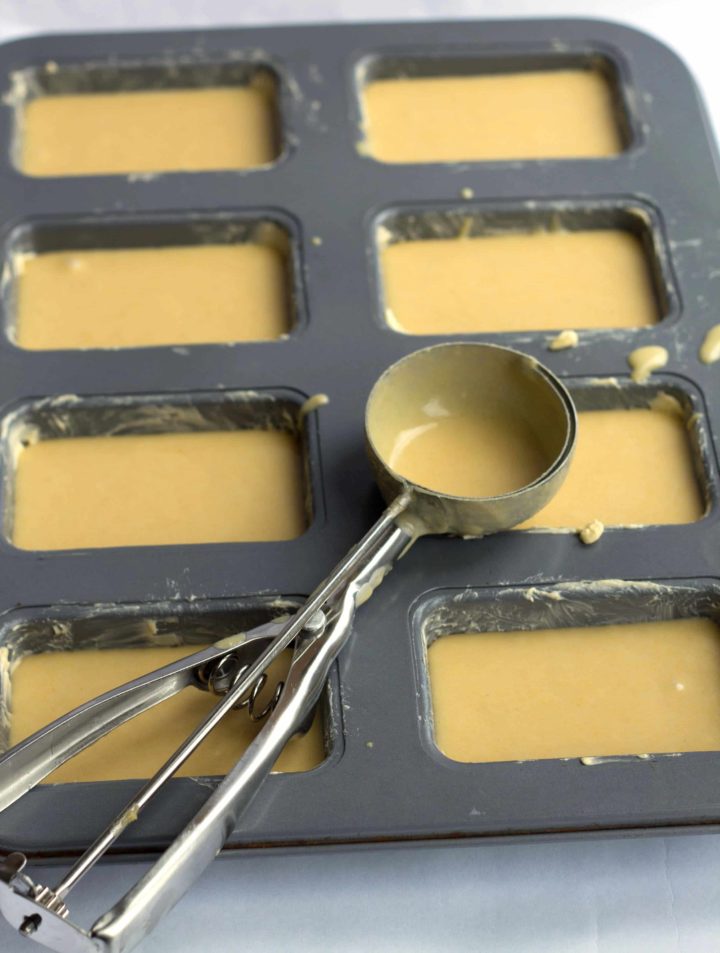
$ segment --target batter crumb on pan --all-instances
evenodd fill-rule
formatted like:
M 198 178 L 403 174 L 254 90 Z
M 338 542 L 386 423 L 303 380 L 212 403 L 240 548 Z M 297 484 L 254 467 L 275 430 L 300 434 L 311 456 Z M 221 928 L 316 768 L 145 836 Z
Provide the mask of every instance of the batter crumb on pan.
M 635 349 L 629 354 L 627 359 L 631 370 L 631 378 L 638 383 L 644 383 L 653 372 L 662 368 L 666 365 L 669 357 L 668 352 L 663 346 L 646 346 Z
M 577 347 L 579 339 L 577 332 L 569 329 L 565 329 L 559 333 L 548 342 L 548 349 L 552 351 L 562 350 Z
M 707 333 L 703 341 L 699 351 L 699 357 L 702 362 L 708 364 L 713 363 L 720 360 L 720 324 L 715 324 Z
M 599 519 L 595 519 L 579 530 L 578 534 L 582 543 L 586 545 L 591 545 L 598 541 L 603 534 L 605 529 L 604 525 Z

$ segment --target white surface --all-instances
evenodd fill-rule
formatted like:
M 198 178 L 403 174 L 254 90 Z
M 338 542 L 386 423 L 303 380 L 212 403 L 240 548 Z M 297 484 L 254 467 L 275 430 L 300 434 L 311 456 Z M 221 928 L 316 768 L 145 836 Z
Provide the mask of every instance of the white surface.
M 140 948 L 141 953 L 236 953 L 292 953 L 311 950 L 315 953 L 469 953 L 716 953 L 720 947 L 720 834 L 668 838 L 442 848 L 402 848 L 264 856 L 260 854 L 218 860 Z M 99 867 L 90 883 L 71 895 L 73 914 L 88 924 L 135 880 L 143 868 L 135 864 Z M 0 945 L 2 953 L 33 953 L 27 941 L 2 931 Z
M 698 834 L 678 837 L 531 844 L 523 843 L 419 849 L 402 848 L 274 855 L 257 853 L 218 862 L 142 946 L 144 953 L 257 951 L 429 951 L 504 953 L 716 953 L 720 948 L 720 835 Z M 279 0 L 205 0 L 0 0 L 0 40 L 41 32 L 183 27 L 314 21 L 520 16 L 594 16 L 621 21 L 652 33 L 682 54 L 704 91 L 717 131 L 720 127 L 720 73 L 717 67 L 717 30 L 709 20 L 712 4 L 698 0 L 683 2 L 505 2 L 394 2 L 390 0 L 283 2 Z M 143 869 L 138 865 L 100 867 L 71 897 L 73 916 L 88 924 L 123 892 Z M 0 927 L 0 949 L 5 953 L 27 953 L 33 946 Z M 55 879 L 56 872 L 37 871 L 39 878 Z

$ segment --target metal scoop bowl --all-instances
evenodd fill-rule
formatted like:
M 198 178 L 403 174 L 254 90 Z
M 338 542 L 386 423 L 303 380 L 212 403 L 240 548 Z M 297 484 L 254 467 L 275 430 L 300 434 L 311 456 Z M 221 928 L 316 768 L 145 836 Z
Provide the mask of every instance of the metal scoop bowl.
M 0 811 L 4 810 L 63 763 L 124 722 L 190 685 L 223 695 L 207 717 L 52 888 L 36 884 L 25 871 L 26 857 L 17 851 L 0 863 L 0 910 L 16 931 L 60 953 L 121 953 L 134 947 L 181 897 L 215 857 L 290 738 L 304 730 L 326 682 L 331 664 L 350 636 L 355 609 L 367 600 L 397 560 L 420 535 L 443 533 L 476 537 L 515 526 L 543 507 L 556 492 L 568 469 L 576 435 L 576 419 L 572 401 L 562 384 L 533 358 L 506 348 L 484 343 L 439 344 L 413 353 L 390 367 L 375 384 L 367 402 L 365 426 L 368 451 L 388 509 L 288 621 L 278 621 L 236 636 L 101 695 L 52 723 L 0 757 Z M 69 920 L 65 897 L 130 825 L 135 823 L 145 806 L 230 709 L 247 705 L 270 663 L 292 642 L 293 660 L 259 734 L 188 825 L 136 885 L 87 931 Z M 431 448 L 432 469 L 416 440 L 441 438 L 454 425 L 463 425 L 449 445 L 461 460 Z M 404 453 L 412 444 L 421 450 L 409 464 Z M 510 478 L 505 465 L 510 459 L 514 465 Z
M 575 443 L 577 423 L 572 399 L 559 380 L 533 358 L 508 348 L 480 343 L 439 344 L 413 353 L 388 368 L 373 386 L 366 408 L 365 427 L 368 451 L 380 489 L 388 503 L 409 493 L 405 514 L 396 521 L 412 528 L 414 535 L 449 534 L 478 537 L 515 526 L 536 513 L 554 496 L 566 475 Z M 465 495 L 444 491 L 442 487 L 417 482 L 393 466 L 394 451 L 401 437 L 423 428 L 440 427 L 456 418 L 492 420 L 491 436 L 502 443 L 502 452 L 523 458 L 520 468 L 528 474 L 527 482 L 493 495 Z M 490 446 L 483 452 L 483 433 L 474 435 L 479 449 L 475 466 L 479 476 L 498 467 Z M 467 455 L 476 453 L 476 445 L 466 448 Z

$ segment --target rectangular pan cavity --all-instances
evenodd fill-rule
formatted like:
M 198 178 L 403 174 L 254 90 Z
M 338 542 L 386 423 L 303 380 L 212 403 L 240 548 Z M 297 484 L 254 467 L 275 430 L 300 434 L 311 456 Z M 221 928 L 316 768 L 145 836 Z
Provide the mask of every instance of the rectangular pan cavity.
M 120 348 L 282 339 L 305 322 L 296 222 L 271 211 L 239 214 L 168 216 L 141 220 L 118 217 L 91 218 L 66 221 L 46 220 L 20 226 L 12 232 L 6 246 L 1 293 L 7 335 L 13 344 L 33 350 Z M 109 256 L 102 256 L 104 280 L 88 284 L 88 271 L 93 268 L 93 253 L 119 253 L 118 287 L 112 287 L 114 273 Z M 184 258 L 152 275 L 153 254 L 178 250 Z M 183 284 L 194 271 L 203 291 Z M 35 269 L 35 284 L 23 293 L 22 283 L 34 279 L 29 270 Z M 129 252 L 146 253 L 129 259 Z M 212 256 L 215 249 L 219 255 L 214 264 Z M 208 282 L 208 271 L 216 277 Z
M 411 54 L 399 52 L 367 55 L 355 67 L 355 85 L 360 104 L 360 152 L 382 162 L 470 162 L 567 158 L 605 157 L 630 148 L 636 138 L 622 90 L 618 66 L 614 59 L 595 51 L 580 51 L 561 54 L 546 51 L 524 52 L 497 49 L 493 51 L 452 53 L 429 50 Z M 555 74 L 559 77 L 576 74 L 597 78 L 597 90 L 587 89 L 586 111 L 596 108 L 598 123 L 607 128 L 601 146 L 591 138 L 579 145 L 561 141 L 575 124 L 569 114 L 567 128 L 557 127 L 560 141 L 537 144 L 537 139 L 548 120 L 557 118 L 552 101 L 558 92 L 549 90 L 545 102 L 525 103 L 525 123 L 520 118 L 516 123 L 522 134 L 524 125 L 537 119 L 537 127 L 529 137 L 515 134 L 505 144 L 483 145 L 483 136 L 492 137 L 492 113 L 480 120 L 483 134 L 465 151 L 460 147 L 438 149 L 437 142 L 445 135 L 453 138 L 470 129 L 478 117 L 470 115 L 461 126 L 453 114 L 459 107 L 450 92 L 444 110 L 436 103 L 428 121 L 428 109 L 412 109 L 410 95 L 404 105 L 395 102 L 396 122 L 377 111 L 377 102 L 370 99 L 373 85 L 389 87 L 392 81 L 417 80 L 419 97 L 424 80 L 502 80 L 503 76 L 512 83 L 538 74 Z M 382 125 L 404 125 L 405 144 L 389 141 L 373 142 L 374 130 L 379 128 L 384 140 Z M 480 88 L 473 97 L 479 108 L 484 104 Z M 420 149 L 416 154 L 407 145 L 408 139 Z M 582 108 L 575 118 L 584 119 Z M 599 131 L 590 129 L 590 136 Z
M 284 153 L 285 147 L 280 110 L 281 93 L 279 76 L 271 64 L 252 59 L 249 54 L 246 59 L 209 61 L 159 60 L 116 62 L 91 62 L 59 65 L 53 61 L 12 73 L 10 98 L 15 110 L 14 132 L 11 143 L 11 159 L 19 171 L 38 176 L 113 174 L 152 175 L 175 171 L 199 171 L 229 168 L 263 168 L 274 164 Z M 72 159 L 64 164 L 53 151 L 63 128 L 66 136 L 82 133 L 82 120 L 75 131 L 60 116 L 33 120 L 45 123 L 45 131 L 39 124 L 32 140 L 28 138 L 31 111 L 59 102 L 59 97 L 115 96 L 119 94 L 201 92 L 241 92 L 245 106 L 221 106 L 228 124 L 238 122 L 237 131 L 258 142 L 249 147 L 238 140 L 237 144 L 217 142 L 226 156 L 225 161 L 207 152 L 190 152 L 183 158 L 181 149 L 159 153 L 170 157 L 166 165 L 141 141 L 137 147 L 137 161 L 129 154 L 127 162 L 113 156 L 113 147 L 123 150 L 120 123 L 130 136 L 133 131 L 132 121 L 117 111 L 117 99 L 104 100 L 115 112 L 118 125 L 93 127 L 98 119 L 85 119 L 87 135 L 110 137 L 95 167 L 82 154 L 82 149 L 72 153 L 78 160 L 78 168 L 72 168 Z M 156 128 L 167 137 L 168 129 L 182 147 L 181 129 L 173 127 L 172 104 L 169 96 L 167 103 L 158 102 Z M 201 108 L 194 113 L 197 122 L 205 122 Z M 239 119 L 239 108 L 246 109 L 245 119 Z M 202 137 L 202 129 L 195 128 L 194 133 Z M 79 102 L 66 99 L 68 106 Z
M 298 536 L 312 521 L 318 496 L 313 487 L 313 478 L 318 469 L 309 462 L 317 457 L 316 433 L 306 425 L 303 409 L 304 396 L 294 391 L 277 389 L 257 391 L 195 392 L 186 394 L 81 397 L 68 395 L 23 403 L 6 413 L 0 431 L 4 469 L 2 510 L 5 536 L 11 542 L 16 539 L 17 480 L 22 454 L 44 442 L 78 438 L 121 438 L 178 435 L 202 435 L 262 432 L 284 434 L 295 447 L 286 472 L 257 486 L 254 498 L 248 465 L 244 467 L 239 488 L 271 514 L 285 501 L 282 510 L 293 530 L 282 530 L 276 539 Z M 122 545 L 151 545 L 155 542 L 91 542 L 88 547 Z M 34 545 L 25 548 L 75 549 L 84 548 L 83 544 L 57 545 L 51 542 L 47 547 Z M 272 498 L 273 487 L 287 490 L 287 499 L 283 502 Z M 281 447 L 270 452 L 281 455 L 276 458 L 284 462 L 290 450 Z M 193 453 L 207 448 L 204 442 L 193 445 Z M 68 497 L 59 498 L 60 510 Z M 246 539 L 269 538 L 250 535 Z M 214 541 L 231 541 L 220 536 Z M 89 446 L 90 441 L 82 440 L 82 446 Z M 177 542 L 172 537 L 164 542 Z
M 720 675 L 720 636 L 717 588 L 694 582 L 600 580 L 533 586 L 433 591 L 420 599 L 412 620 L 420 683 L 421 721 L 424 746 L 439 744 L 435 731 L 440 731 L 446 756 L 466 763 L 558 759 L 558 755 L 533 753 L 575 744 L 580 750 L 561 755 L 560 760 L 577 760 L 587 765 L 624 758 L 650 760 L 656 750 L 676 754 L 677 746 L 642 747 L 668 713 L 663 729 L 675 742 L 687 736 L 688 750 L 717 750 L 720 736 L 720 687 L 713 688 L 712 669 L 717 666 Z M 545 662 L 528 631 L 546 643 L 542 651 L 555 661 L 538 686 L 527 686 L 490 735 L 483 735 L 484 725 L 493 723 L 524 681 L 532 681 Z M 447 651 L 434 669 L 427 652 L 439 639 L 458 637 L 454 655 L 466 656 L 461 672 L 452 668 L 458 662 Z M 592 681 L 616 657 L 617 663 L 604 686 Z M 670 629 L 669 620 L 705 620 L 706 625 Z M 534 737 L 534 726 L 546 719 L 557 726 Z M 527 717 L 526 707 L 536 713 L 523 729 L 512 720 Z M 649 682 L 644 693 L 628 692 L 634 681 Z M 508 752 L 505 757 L 481 756 L 481 748 Z M 650 622 L 665 624 L 654 629 L 631 627 Z M 456 678 L 455 694 L 448 695 L 448 684 Z M 471 658 L 487 667 L 476 671 Z M 687 640 L 687 650 L 680 650 L 678 640 Z M 455 711 L 456 702 L 466 701 L 462 711 Z M 439 679 L 433 694 L 430 680 Z M 716 695 L 703 702 L 704 692 Z M 589 740 L 577 739 L 578 729 Z M 593 723 L 593 715 L 606 713 Z M 488 705 L 484 719 L 478 715 Z M 466 691 L 472 682 L 472 698 Z
M 44 653 L 71 653 L 83 650 L 142 649 L 205 645 L 260 625 L 293 611 L 299 603 L 295 597 L 248 596 L 237 600 L 202 600 L 185 603 L 44 607 L 20 610 L 6 615 L 0 628 L 0 751 L 9 746 L 12 705 L 13 676 L 22 660 Z M 137 780 L 118 780 L 83 783 L 42 784 L 27 796 L 38 810 L 52 807 L 52 816 L 64 818 L 61 828 L 55 827 L 50 834 L 38 835 L 36 825 L 26 825 L 27 808 L 15 817 L 11 808 L 0 826 L 0 850 L 24 845 L 33 851 L 67 852 L 90 842 L 112 815 L 138 786 Z M 170 779 L 160 796 L 161 811 L 151 807 L 127 835 L 126 848 L 167 843 L 208 796 L 210 784 L 185 777 Z M 267 783 L 276 790 L 289 786 L 292 790 L 306 778 L 335 765 L 342 756 L 342 732 L 337 669 L 333 667 L 317 708 L 324 761 L 306 771 L 275 774 Z
M 474 202 L 428 209 L 400 208 L 387 210 L 376 219 L 373 225 L 380 321 L 396 331 L 422 335 L 525 332 L 570 329 L 593 333 L 617 327 L 633 329 L 677 316 L 678 300 L 658 217 L 650 205 L 612 200 L 589 202 L 571 199 L 541 202 L 529 200 L 509 206 Z M 554 263 L 567 271 L 549 276 Z M 462 255 L 453 266 L 452 253 L 456 247 Z M 461 263 L 470 251 L 478 262 Z M 572 254 L 575 242 L 575 267 L 567 262 Z M 488 273 L 481 275 L 484 251 Z M 449 267 L 458 273 L 448 277 Z M 595 292 L 596 301 L 586 299 Z M 591 280 L 594 292 L 587 289 Z

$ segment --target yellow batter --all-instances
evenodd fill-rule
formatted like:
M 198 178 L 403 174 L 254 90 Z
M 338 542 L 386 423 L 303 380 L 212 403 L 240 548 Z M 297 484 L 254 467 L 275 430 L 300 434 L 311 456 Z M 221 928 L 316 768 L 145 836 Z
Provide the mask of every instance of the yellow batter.
M 704 505 L 693 466 L 686 424 L 678 408 L 674 410 L 670 401 L 668 406 L 655 409 L 605 410 L 589 411 L 579 414 L 576 450 L 566 479 L 557 494 L 544 509 L 522 525 L 579 528 L 597 519 L 606 525 L 689 523 L 698 519 L 704 514 Z
M 17 284 L 16 343 L 27 349 L 111 348 L 277 339 L 289 330 L 290 319 L 285 257 L 280 250 L 267 244 L 245 243 L 204 246 L 61 252 L 47 253 L 21 259 Z
M 22 113 L 20 166 L 23 172 L 35 176 L 52 176 L 239 169 L 265 165 L 277 158 L 278 150 L 273 94 L 267 83 L 259 82 L 245 87 L 194 89 L 42 96 L 27 103 Z
M 608 82 L 598 71 L 577 69 L 493 75 L 378 80 L 370 82 L 364 91 L 365 149 L 371 156 L 389 163 L 440 162 L 611 156 L 621 151 L 622 146 Z
M 402 431 L 396 435 L 388 461 L 392 469 L 413 482 L 436 491 L 457 496 L 488 497 L 511 492 L 531 483 L 541 475 L 547 466 L 547 455 L 531 426 L 524 420 L 501 415 L 455 414 L 445 416 L 425 417 L 414 427 Z
M 477 762 L 711 750 L 720 750 L 720 632 L 715 624 L 705 619 L 522 632 L 460 634 L 441 637 L 429 647 L 429 666 L 436 742 L 441 751 L 456 761 Z
M 720 323 L 712 327 L 707 333 L 703 341 L 699 351 L 699 357 L 702 362 L 708 364 L 713 363 L 720 360 Z
M 183 646 L 175 648 L 150 648 L 95 650 L 49 653 L 28 656 L 21 661 L 11 676 L 11 745 L 15 744 L 71 709 L 124 682 L 199 650 L 202 646 Z M 52 783 L 150 777 L 209 712 L 218 697 L 191 687 L 117 729 L 104 739 L 55 771 L 49 778 Z M 252 722 L 244 709 L 227 715 L 177 773 L 183 776 L 225 775 L 262 726 Z M 276 763 L 276 771 L 305 771 L 319 764 L 325 758 L 321 720 L 317 715 L 309 733 L 290 742 Z M 269 669 L 276 676 L 269 679 L 261 699 L 267 701 L 289 665 L 289 652 Z
M 268 430 L 236 431 L 54 439 L 33 444 L 20 452 L 15 479 L 15 502 L 12 542 L 22 549 L 51 549 L 293 539 L 305 529 L 301 452 L 294 437 L 284 432 Z
M 639 240 L 628 231 L 599 229 L 584 231 L 543 231 L 451 239 L 398 242 L 387 245 L 381 252 L 385 302 L 389 324 L 408 334 L 478 333 L 482 332 L 634 327 L 654 324 L 659 316 L 646 258 Z
M 662 346 L 650 345 L 635 349 L 627 356 L 627 362 L 631 369 L 631 378 L 638 383 L 646 382 L 652 373 L 665 367 L 669 358 L 668 350 Z

